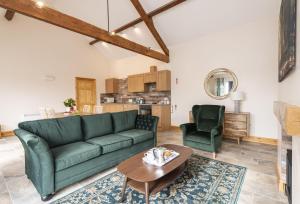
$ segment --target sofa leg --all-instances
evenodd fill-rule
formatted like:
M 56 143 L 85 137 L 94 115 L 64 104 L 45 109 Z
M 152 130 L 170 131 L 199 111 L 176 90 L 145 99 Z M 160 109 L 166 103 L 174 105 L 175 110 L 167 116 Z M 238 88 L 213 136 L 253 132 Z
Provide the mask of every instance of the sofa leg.
M 54 193 L 50 194 L 49 194 L 45 196 L 41 196 L 41 200 L 44 201 L 48 201 L 52 199 L 54 195 Z
M 213 156 L 212 154 L 214 160 L 215 158 L 216 160 L 216 152 L 213 152 Z

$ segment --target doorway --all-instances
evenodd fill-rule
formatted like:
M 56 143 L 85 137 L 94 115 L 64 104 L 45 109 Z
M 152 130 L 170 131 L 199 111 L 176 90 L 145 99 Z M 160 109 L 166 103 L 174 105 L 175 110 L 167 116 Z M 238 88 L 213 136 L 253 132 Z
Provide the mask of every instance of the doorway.
M 83 112 L 83 107 L 85 106 L 89 106 L 91 111 L 96 104 L 96 79 L 86 78 L 76 77 L 76 95 L 77 109 L 81 112 Z

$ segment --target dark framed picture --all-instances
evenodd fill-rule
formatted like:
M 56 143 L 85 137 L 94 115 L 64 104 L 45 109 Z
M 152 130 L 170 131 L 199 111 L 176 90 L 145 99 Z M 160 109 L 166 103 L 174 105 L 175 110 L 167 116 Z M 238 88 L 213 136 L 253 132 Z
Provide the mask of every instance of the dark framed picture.
M 296 67 L 296 18 L 297 20 L 296 10 L 297 0 L 282 0 L 282 2 L 280 12 L 280 18 L 279 43 L 279 82 L 282 82 Z

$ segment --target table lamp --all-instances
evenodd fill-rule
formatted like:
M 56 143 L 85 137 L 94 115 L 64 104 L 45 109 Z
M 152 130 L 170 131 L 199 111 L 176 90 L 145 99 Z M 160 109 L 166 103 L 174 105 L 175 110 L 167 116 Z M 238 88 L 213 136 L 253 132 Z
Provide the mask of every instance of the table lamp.
M 239 113 L 240 111 L 240 101 L 244 100 L 245 99 L 245 95 L 244 92 L 236 91 L 237 92 L 233 92 L 231 95 L 231 100 L 235 101 L 234 102 L 234 111 L 235 113 Z

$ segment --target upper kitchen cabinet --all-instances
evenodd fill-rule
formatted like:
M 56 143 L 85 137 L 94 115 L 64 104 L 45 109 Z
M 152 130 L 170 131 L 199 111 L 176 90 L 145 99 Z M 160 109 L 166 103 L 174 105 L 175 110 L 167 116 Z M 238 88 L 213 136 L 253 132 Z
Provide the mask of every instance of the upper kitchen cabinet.
M 156 83 L 157 79 L 157 72 L 148 72 L 150 73 L 145 73 L 144 76 L 144 82 L 145 84 L 150 83 Z
M 105 81 L 105 85 L 106 93 L 118 93 L 119 84 L 119 80 L 115 78 L 109 78 L 111 79 L 106 79 Z
M 135 92 L 143 92 L 145 91 L 144 82 L 144 74 L 140 74 L 136 75 L 132 75 L 128 76 L 128 92 L 134 93 Z
M 162 71 L 158 71 L 157 73 L 156 90 L 157 91 L 170 91 L 171 89 L 171 72 L 168 70 L 164 70 Z

